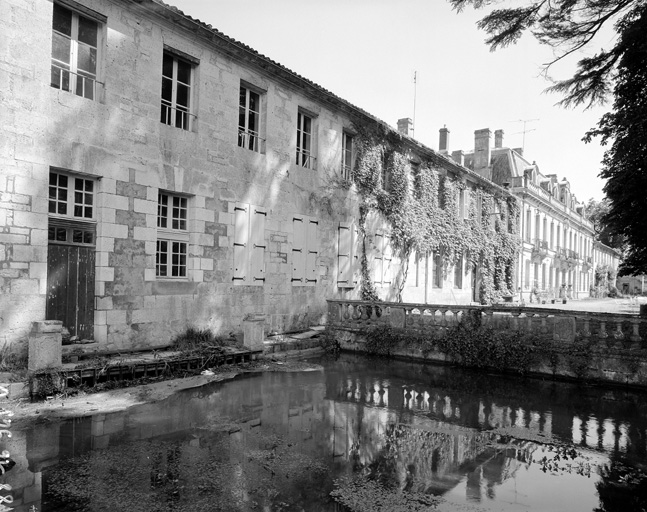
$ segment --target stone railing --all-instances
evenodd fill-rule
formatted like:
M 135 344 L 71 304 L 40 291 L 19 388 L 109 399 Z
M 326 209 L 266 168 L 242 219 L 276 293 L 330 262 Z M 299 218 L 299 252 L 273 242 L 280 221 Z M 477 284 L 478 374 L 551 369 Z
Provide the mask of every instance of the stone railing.
M 373 326 L 387 325 L 420 333 L 429 332 L 438 335 L 469 317 L 480 321 L 481 325 L 501 329 L 515 331 L 520 330 L 548 339 L 569 343 L 576 341 L 588 341 L 599 348 L 636 349 L 647 348 L 647 318 L 639 316 L 602 313 L 577 312 L 554 309 L 507 306 L 438 305 L 406 303 L 371 302 L 348 300 L 328 300 L 328 320 L 330 328 L 355 331 L 364 331 Z

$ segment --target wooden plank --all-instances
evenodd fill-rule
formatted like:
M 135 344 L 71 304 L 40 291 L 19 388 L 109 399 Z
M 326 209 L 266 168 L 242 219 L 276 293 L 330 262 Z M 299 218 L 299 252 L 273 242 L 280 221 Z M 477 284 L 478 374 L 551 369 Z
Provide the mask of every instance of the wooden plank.
M 94 294 L 95 260 L 95 252 L 93 247 L 79 247 L 79 273 L 77 299 L 77 335 L 81 339 L 94 339 Z

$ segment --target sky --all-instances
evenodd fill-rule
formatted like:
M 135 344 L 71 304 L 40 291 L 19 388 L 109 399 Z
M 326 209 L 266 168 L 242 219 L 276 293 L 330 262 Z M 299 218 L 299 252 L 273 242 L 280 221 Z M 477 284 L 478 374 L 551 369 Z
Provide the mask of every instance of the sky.
M 525 159 L 537 163 L 541 172 L 568 179 L 578 201 L 603 198 L 604 181 L 598 177 L 604 149 L 595 141 L 586 145 L 581 139 L 609 107 L 565 109 L 555 105 L 562 97 L 543 92 L 551 83 L 541 75 L 541 65 L 554 59 L 553 49 L 541 45 L 530 35 L 525 36 L 515 45 L 492 53 L 484 42 L 486 34 L 475 26 L 485 11 L 466 10 L 458 14 L 442 0 L 165 0 L 195 18 L 206 23 L 310 80 L 395 127 L 399 118 L 410 117 L 415 120 L 414 138 L 431 148 L 438 149 L 438 130 L 445 126 L 450 130 L 449 150 L 473 151 L 475 129 L 504 130 L 504 147 L 523 147 Z M 604 35 L 594 48 L 550 68 L 552 79 L 564 79 L 571 75 L 578 59 L 609 43 L 611 35 Z

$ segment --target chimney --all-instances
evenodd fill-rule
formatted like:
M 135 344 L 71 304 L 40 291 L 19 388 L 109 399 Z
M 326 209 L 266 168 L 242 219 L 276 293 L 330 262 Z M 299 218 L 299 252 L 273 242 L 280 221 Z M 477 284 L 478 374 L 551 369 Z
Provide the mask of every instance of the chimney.
M 494 147 L 497 148 L 502 148 L 503 146 L 503 139 L 504 131 L 501 129 L 495 131 L 495 142 Z
M 465 161 L 464 154 L 463 150 L 459 150 L 452 152 L 451 156 L 454 161 L 460 165 L 463 166 L 465 165 Z
M 404 135 L 410 136 L 412 135 L 413 125 L 411 118 L 402 118 L 397 121 L 397 131 Z
M 449 139 L 449 135 L 450 131 L 445 127 L 444 127 L 439 130 L 439 152 L 446 155 L 448 154 Z
M 474 171 L 487 179 L 491 179 L 491 145 L 492 133 L 487 127 L 486 129 L 476 130 L 475 133 L 474 166 Z

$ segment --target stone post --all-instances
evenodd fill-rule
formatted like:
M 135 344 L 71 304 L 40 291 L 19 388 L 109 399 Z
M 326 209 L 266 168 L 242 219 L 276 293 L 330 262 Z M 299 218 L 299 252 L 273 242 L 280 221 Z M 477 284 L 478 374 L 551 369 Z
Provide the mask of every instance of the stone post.
M 265 338 L 264 331 L 264 322 L 265 320 L 263 316 L 256 316 L 250 315 L 243 320 L 243 343 L 245 347 L 251 350 L 262 350 L 264 346 L 263 343 Z
M 62 322 L 55 320 L 48 320 L 34 322 L 29 336 L 28 359 L 28 372 L 33 373 L 48 368 L 60 368 L 62 365 Z

